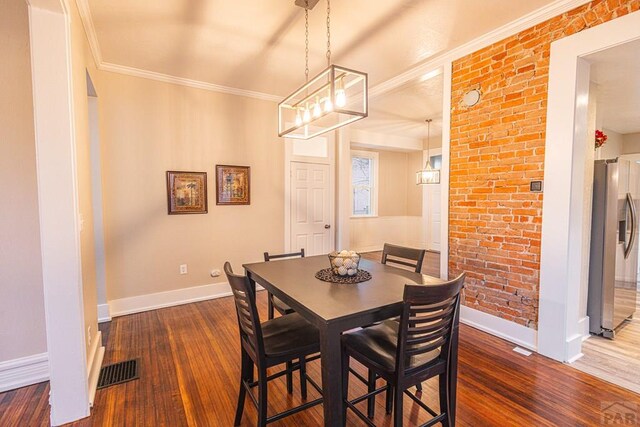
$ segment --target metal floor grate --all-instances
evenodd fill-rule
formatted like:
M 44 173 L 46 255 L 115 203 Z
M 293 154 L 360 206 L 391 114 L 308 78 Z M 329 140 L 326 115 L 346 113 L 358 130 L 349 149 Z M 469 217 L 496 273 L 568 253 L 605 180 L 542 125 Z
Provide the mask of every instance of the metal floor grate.
M 97 388 L 99 389 L 137 379 L 139 378 L 138 371 L 138 366 L 137 359 L 134 359 L 105 366 L 101 368 Z

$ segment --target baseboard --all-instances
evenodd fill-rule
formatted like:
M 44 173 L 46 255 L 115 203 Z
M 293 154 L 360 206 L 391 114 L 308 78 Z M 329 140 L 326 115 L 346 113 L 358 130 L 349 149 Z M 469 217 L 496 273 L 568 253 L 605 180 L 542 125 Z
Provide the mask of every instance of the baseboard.
M 109 309 L 111 317 L 116 317 L 131 314 L 190 303 L 224 297 L 231 295 L 231 290 L 228 283 L 224 282 L 222 283 L 211 284 L 162 292 L 131 297 L 113 300 L 109 301 Z
M 368 246 L 358 247 L 351 250 L 355 250 L 354 251 L 359 253 L 374 252 L 382 251 L 383 247 L 379 245 L 370 245 L 372 246 Z
M 111 321 L 111 317 L 110 313 L 109 304 L 107 303 L 105 304 L 100 304 L 97 306 L 98 314 L 98 323 L 101 323 Z
M 374 252 L 381 252 L 383 249 L 383 245 L 372 245 L 368 246 L 358 247 L 353 250 L 359 253 Z M 423 242 L 410 242 L 403 246 L 414 248 L 423 248 L 427 245 Z M 439 252 L 432 250 L 425 250 L 428 252 L 432 252 L 439 253 Z
M 99 375 L 105 351 L 105 347 L 102 344 L 102 332 L 98 331 L 93 342 L 91 347 L 88 368 L 89 399 L 89 404 L 91 408 L 93 405 L 98 383 Z
M 49 380 L 49 371 L 48 354 L 47 352 L 1 362 L 0 363 L 0 392 L 14 389 Z
M 589 319 L 590 320 L 588 316 L 586 316 L 579 320 L 579 331 L 581 331 L 582 337 L 582 342 L 590 337 L 589 323 Z
M 578 354 L 568 359 L 567 364 L 571 364 L 575 362 L 584 356 L 585 355 L 581 352 L 578 353 Z
M 466 306 L 461 306 L 460 321 L 465 324 L 506 340 L 533 351 L 537 351 L 537 331 L 507 320 L 480 311 Z

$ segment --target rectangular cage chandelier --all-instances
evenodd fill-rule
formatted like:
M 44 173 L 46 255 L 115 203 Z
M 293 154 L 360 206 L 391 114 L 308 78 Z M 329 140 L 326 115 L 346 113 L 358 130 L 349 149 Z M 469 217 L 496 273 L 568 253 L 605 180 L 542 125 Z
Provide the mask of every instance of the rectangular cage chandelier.
M 330 0 L 327 0 L 327 16 L 326 20 L 327 38 L 327 68 L 313 78 L 309 80 L 309 25 L 308 12 L 318 2 L 316 0 L 311 4 L 310 0 L 296 0 L 296 5 L 303 7 L 305 11 L 305 81 L 307 82 L 278 104 L 278 136 L 296 139 L 309 139 L 354 122 L 368 116 L 368 77 L 367 73 L 362 72 L 336 65 L 331 63 L 330 14 Z
M 278 104 L 279 125 L 279 136 L 297 139 L 309 139 L 361 119 L 368 116 L 368 77 L 366 73 L 353 70 L 336 65 L 331 65 Z

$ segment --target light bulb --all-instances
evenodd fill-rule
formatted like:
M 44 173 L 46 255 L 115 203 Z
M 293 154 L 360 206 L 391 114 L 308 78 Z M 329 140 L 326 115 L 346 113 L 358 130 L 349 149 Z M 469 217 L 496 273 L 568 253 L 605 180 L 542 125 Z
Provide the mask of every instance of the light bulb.
M 318 99 L 316 97 L 316 101 L 314 105 L 313 112 L 313 117 L 316 118 L 321 117 L 319 116 L 323 113 L 322 112 Z
M 324 109 L 325 113 L 327 113 L 333 110 L 333 105 L 330 97 L 327 97 L 324 102 Z
M 311 115 L 309 109 L 307 108 L 305 108 L 303 115 L 303 121 L 304 123 L 308 123 L 311 119 Z
M 300 127 L 302 124 L 302 118 L 299 110 L 297 110 L 295 120 L 295 125 L 296 127 Z
M 344 89 L 338 89 L 337 88 L 335 97 L 336 101 L 336 105 L 339 107 L 344 107 L 346 104 L 346 94 Z

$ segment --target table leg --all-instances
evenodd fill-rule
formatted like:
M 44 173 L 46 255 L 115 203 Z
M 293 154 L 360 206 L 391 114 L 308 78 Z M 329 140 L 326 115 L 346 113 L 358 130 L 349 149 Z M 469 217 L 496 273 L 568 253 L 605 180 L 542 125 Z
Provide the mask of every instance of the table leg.
M 321 359 L 322 381 L 324 416 L 324 425 L 332 427 L 343 427 L 345 422 L 343 418 L 341 356 L 341 331 L 335 331 L 328 328 L 320 328 L 320 335 Z
M 250 284 L 253 295 L 255 298 L 256 288 L 256 284 L 255 280 L 252 279 L 251 274 L 250 272 L 246 271 L 245 275 L 246 274 Z

